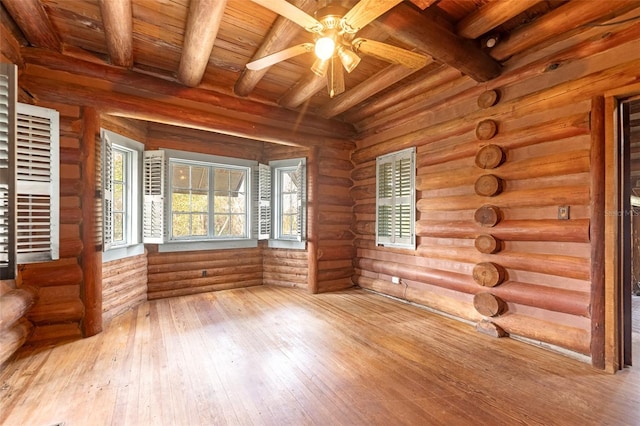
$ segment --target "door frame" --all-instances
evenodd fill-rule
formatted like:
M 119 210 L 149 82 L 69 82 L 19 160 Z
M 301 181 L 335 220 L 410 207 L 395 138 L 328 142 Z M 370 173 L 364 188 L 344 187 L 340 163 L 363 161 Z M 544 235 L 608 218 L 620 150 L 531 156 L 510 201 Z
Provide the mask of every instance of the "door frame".
M 640 95 L 640 83 L 611 90 L 604 93 L 604 243 L 604 363 L 603 367 L 607 371 L 613 373 L 624 367 L 623 338 L 622 334 L 623 328 L 622 316 L 623 312 L 623 297 L 621 271 L 622 242 L 619 233 L 620 219 L 618 215 L 611 212 L 621 212 L 623 208 L 622 202 L 620 180 L 620 141 L 619 126 L 620 102 L 629 97 Z M 601 242 L 592 240 L 592 246 L 599 246 Z M 592 341 L 598 336 L 592 334 Z

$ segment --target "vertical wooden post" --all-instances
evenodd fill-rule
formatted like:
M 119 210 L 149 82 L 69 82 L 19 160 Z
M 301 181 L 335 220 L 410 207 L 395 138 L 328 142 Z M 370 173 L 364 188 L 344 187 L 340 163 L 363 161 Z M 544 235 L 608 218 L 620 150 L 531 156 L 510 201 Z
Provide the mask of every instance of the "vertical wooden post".
M 82 158 L 81 175 L 84 182 L 84 190 L 82 194 L 82 230 L 83 248 L 81 256 L 81 265 L 83 272 L 83 282 L 81 295 L 85 308 L 85 314 L 82 323 L 82 334 L 87 337 L 100 333 L 102 329 L 102 254 L 97 243 L 98 228 L 96 206 L 98 161 L 97 136 L 99 132 L 99 117 L 95 108 L 83 107 L 83 114 Z
M 605 369 L 605 229 L 605 108 L 604 97 L 596 97 L 592 99 L 591 114 L 591 201 L 590 205 L 591 215 L 590 227 L 591 245 L 591 344 L 590 349 L 593 367 Z
M 318 293 L 318 238 L 319 234 L 318 230 L 319 214 L 318 201 L 319 157 L 319 148 L 316 146 L 309 150 L 309 157 L 307 165 L 308 192 L 307 203 L 307 240 L 308 268 L 308 291 L 314 294 Z

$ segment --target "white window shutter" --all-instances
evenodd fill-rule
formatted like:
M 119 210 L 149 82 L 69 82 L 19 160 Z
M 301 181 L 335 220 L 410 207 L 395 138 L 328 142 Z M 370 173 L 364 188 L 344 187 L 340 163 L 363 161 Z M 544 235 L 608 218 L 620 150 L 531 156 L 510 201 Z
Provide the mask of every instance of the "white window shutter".
M 393 183 L 392 162 L 388 159 L 377 159 L 376 187 L 377 200 L 376 213 L 376 240 L 377 244 L 392 243 L 392 205 Z
M 102 165 L 103 199 L 103 251 L 107 251 L 111 248 L 113 240 L 113 156 L 112 143 L 106 132 L 102 132 L 103 147 L 103 153 L 102 157 L 103 161 Z
M 17 206 L 16 257 L 17 263 L 39 262 L 58 259 L 59 251 L 59 113 L 55 110 L 17 103 L 16 157 L 16 188 Z
M 411 245 L 414 238 L 413 233 L 414 211 L 412 199 L 415 198 L 414 195 L 413 155 L 396 159 L 394 166 L 395 177 L 395 203 L 394 220 L 395 218 L 394 240 L 394 244 Z
M 376 158 L 377 171 L 376 176 L 376 244 L 409 247 L 415 246 L 415 234 L 414 230 L 415 214 L 415 148 L 405 150 Z
M 271 169 L 268 165 L 260 164 L 258 166 L 258 239 L 269 239 L 271 235 L 271 227 L 272 223 L 271 212 Z
M 15 223 L 9 212 L 15 211 L 15 179 L 12 169 L 16 157 L 10 159 L 15 153 L 14 142 L 16 115 L 15 103 L 16 105 L 17 68 L 14 64 L 0 63 L 0 279 L 10 279 L 15 277 L 15 253 L 14 248 Z
M 159 150 L 157 151 L 145 151 L 144 156 L 143 189 L 143 243 L 151 243 L 160 244 L 164 242 L 165 230 L 165 208 L 164 204 L 165 182 L 165 172 L 166 168 L 164 151 Z
M 306 241 L 306 161 L 301 160 L 292 176 L 292 178 L 297 187 L 298 209 L 298 215 L 297 219 L 298 229 L 298 241 Z

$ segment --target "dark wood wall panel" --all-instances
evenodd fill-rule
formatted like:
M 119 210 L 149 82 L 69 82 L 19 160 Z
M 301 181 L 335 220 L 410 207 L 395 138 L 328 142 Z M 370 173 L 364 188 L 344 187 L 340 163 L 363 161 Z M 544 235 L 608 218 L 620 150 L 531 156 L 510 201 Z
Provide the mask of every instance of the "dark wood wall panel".
M 606 42 L 594 41 L 606 30 L 590 29 L 591 40 L 582 35 L 526 57 L 521 56 L 507 62 L 502 75 L 484 86 L 470 84 L 466 77 L 440 91 L 435 101 L 417 96 L 414 103 L 409 100 L 386 116 L 379 114 L 361 119 L 360 127 L 365 136 L 354 153 L 353 187 L 357 256 L 356 281 L 360 286 L 415 302 L 475 323 L 488 321 L 510 333 L 590 355 L 591 333 L 590 304 L 591 280 L 590 201 L 591 140 L 589 123 L 592 97 L 607 90 L 636 81 L 640 56 L 636 41 L 628 41 L 629 26 L 606 36 Z M 417 250 L 400 250 L 375 246 L 375 157 L 411 146 L 417 146 Z M 482 262 L 491 262 L 502 267 L 505 274 L 504 281 L 494 287 L 481 286 L 473 279 L 474 268 Z M 475 162 L 478 151 L 489 143 L 499 146 L 505 154 L 504 163 L 493 169 L 479 168 Z M 474 296 L 480 293 L 490 293 L 506 303 L 501 313 L 492 317 L 481 314 L 474 305 Z M 485 204 L 499 207 L 499 223 L 493 227 L 483 227 L 475 222 L 474 213 Z M 478 195 L 475 185 L 480 176 L 492 174 L 500 178 L 501 192 L 494 196 Z M 474 239 L 483 233 L 498 238 L 498 251 L 493 254 L 482 254 L 474 245 Z M 499 97 L 496 105 L 484 109 L 477 104 L 478 97 L 487 89 L 497 90 Z M 483 139 L 478 135 L 478 124 L 491 119 L 496 125 L 495 136 Z M 569 220 L 558 220 L 559 206 L 569 206 Z M 401 284 L 391 284 L 393 275 L 401 278 Z

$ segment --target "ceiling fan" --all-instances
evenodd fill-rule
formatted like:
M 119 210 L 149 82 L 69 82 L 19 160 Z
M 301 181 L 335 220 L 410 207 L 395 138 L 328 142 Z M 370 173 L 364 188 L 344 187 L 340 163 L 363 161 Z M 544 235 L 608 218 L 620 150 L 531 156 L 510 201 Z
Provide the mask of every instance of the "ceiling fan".
M 303 43 L 266 56 L 246 64 L 248 70 L 259 70 L 304 53 L 315 52 L 316 59 L 311 69 L 316 75 L 327 78 L 327 85 L 331 98 L 345 91 L 343 68 L 349 73 L 357 67 L 361 59 L 358 53 L 375 57 L 384 61 L 405 66 L 414 69 L 419 69 L 426 65 L 427 58 L 420 54 L 378 41 L 355 37 L 358 31 L 402 1 L 403 0 L 361 0 L 349 10 L 337 4 L 330 4 L 317 10 L 313 17 L 285 0 L 251 0 L 296 23 L 312 34 L 314 42 Z

